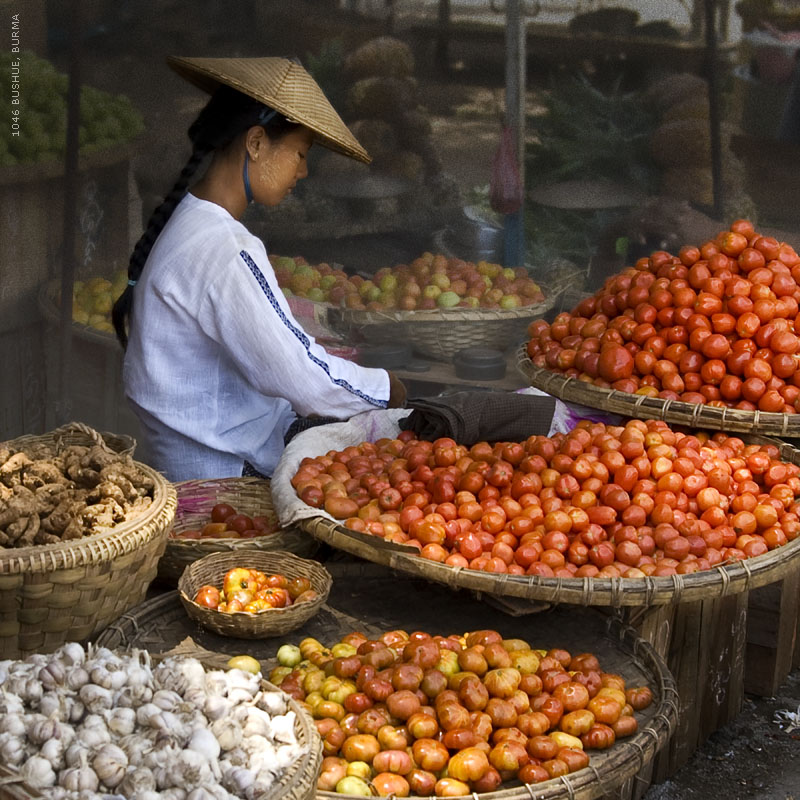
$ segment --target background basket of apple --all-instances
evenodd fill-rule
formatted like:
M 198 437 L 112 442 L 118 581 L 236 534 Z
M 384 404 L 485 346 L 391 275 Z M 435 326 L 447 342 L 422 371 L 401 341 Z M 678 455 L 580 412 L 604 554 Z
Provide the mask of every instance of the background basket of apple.
M 435 359 L 450 360 L 455 352 L 466 347 L 481 346 L 507 350 L 522 340 L 528 321 L 539 317 L 553 305 L 558 291 L 546 289 L 532 279 L 526 267 L 505 268 L 498 264 L 486 261 L 472 262 L 426 251 L 408 264 L 380 268 L 369 279 L 323 263 L 312 266 L 301 257 L 270 256 L 278 281 L 287 297 L 297 296 L 328 305 L 327 322 L 333 330 L 353 341 L 397 342 L 399 337 L 406 339 L 417 352 Z

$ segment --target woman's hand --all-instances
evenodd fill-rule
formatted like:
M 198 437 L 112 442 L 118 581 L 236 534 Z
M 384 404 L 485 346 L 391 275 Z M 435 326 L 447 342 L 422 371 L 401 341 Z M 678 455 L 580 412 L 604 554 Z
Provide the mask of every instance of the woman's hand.
M 389 376 L 390 384 L 390 395 L 388 403 L 388 408 L 401 408 L 405 407 L 407 393 L 406 388 L 402 381 L 395 375 L 391 371 L 387 371 Z

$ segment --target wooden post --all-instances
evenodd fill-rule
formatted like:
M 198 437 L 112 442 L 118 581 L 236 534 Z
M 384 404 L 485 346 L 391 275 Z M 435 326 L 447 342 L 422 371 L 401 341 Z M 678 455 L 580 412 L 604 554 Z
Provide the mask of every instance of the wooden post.
M 516 148 L 517 159 L 524 198 L 525 178 L 525 100 L 526 78 L 526 28 L 524 10 L 522 0 L 507 0 L 506 9 L 506 66 L 505 70 L 506 84 L 506 124 L 511 128 Z M 525 260 L 524 199 L 522 206 L 516 213 L 505 215 L 504 256 L 504 266 L 524 266 Z
M 724 202 L 722 176 L 720 93 L 719 89 L 716 14 L 717 0 L 705 0 L 706 77 L 708 82 L 710 139 L 711 145 L 711 165 L 714 215 L 717 220 L 723 219 Z
M 72 414 L 70 399 L 71 390 L 72 299 L 76 257 L 75 248 L 78 213 L 77 205 L 79 189 L 78 180 L 81 73 L 80 69 L 81 59 L 80 53 L 82 41 L 81 0 L 70 0 L 70 62 L 67 104 L 67 123 L 65 168 L 61 292 L 59 389 L 57 418 L 60 425 L 70 421 Z

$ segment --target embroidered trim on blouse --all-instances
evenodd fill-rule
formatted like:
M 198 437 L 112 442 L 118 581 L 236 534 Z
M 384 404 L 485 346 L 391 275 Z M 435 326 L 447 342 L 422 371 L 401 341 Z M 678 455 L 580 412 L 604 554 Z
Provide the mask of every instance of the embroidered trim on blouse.
M 329 366 L 322 360 L 313 355 L 310 350 L 310 342 L 307 335 L 300 329 L 291 324 L 281 308 L 265 277 L 253 259 L 246 250 L 241 250 L 240 255 L 257 281 L 269 302 L 281 321 L 303 345 L 309 359 L 326 373 L 332 382 L 373 405 L 383 408 L 388 408 L 388 401 L 383 401 L 376 399 L 353 387 L 345 379 L 334 379 L 330 373 Z

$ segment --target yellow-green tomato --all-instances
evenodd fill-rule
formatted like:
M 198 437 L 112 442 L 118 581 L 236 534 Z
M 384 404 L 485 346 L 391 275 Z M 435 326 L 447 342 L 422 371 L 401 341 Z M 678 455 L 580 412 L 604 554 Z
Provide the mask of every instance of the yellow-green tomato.
M 306 672 L 303 678 L 302 688 L 306 693 L 321 692 L 322 687 L 326 679 L 324 672 L 320 669 L 315 667 Z
M 299 647 L 289 644 L 284 644 L 277 650 L 277 661 L 281 666 L 293 668 L 299 664 L 302 660 L 302 655 Z
M 344 704 L 345 699 L 350 695 L 356 693 L 357 691 L 355 684 L 349 681 L 344 681 L 340 686 L 328 694 L 328 699 L 339 704 Z
M 458 661 L 458 654 L 451 650 L 442 650 L 440 656 L 439 662 L 434 666 L 446 676 L 449 676 L 461 670 Z
M 331 693 L 340 688 L 343 682 L 342 679 L 335 676 L 327 676 L 324 680 L 320 688 L 321 692 L 326 699 L 330 698 Z
M 372 793 L 370 786 L 364 779 L 355 776 L 349 775 L 341 779 L 336 785 L 336 793 L 358 796 L 371 797 Z
M 356 654 L 357 650 L 353 645 L 344 642 L 340 642 L 332 646 L 331 651 L 332 655 L 337 658 L 348 657 Z
M 368 782 L 372 776 L 372 769 L 370 765 L 363 761 L 356 761 L 348 763 L 346 770 L 346 776 L 354 776 L 362 779 Z
M 284 678 L 288 676 L 293 670 L 287 666 L 279 666 L 272 669 L 269 674 L 268 679 L 270 682 L 276 685 L 280 685 Z

